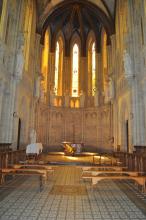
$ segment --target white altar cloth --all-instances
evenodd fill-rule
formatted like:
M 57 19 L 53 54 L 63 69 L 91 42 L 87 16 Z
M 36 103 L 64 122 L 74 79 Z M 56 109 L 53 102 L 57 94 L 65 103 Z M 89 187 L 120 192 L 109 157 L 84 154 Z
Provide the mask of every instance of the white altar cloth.
M 42 152 L 43 148 L 42 143 L 34 143 L 27 145 L 26 150 L 26 154 L 40 154 Z

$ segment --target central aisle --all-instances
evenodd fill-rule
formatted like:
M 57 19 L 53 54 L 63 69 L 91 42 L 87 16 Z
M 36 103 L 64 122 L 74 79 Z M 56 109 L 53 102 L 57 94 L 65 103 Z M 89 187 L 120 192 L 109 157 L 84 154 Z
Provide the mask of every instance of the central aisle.
M 117 184 L 112 181 L 106 181 L 100 182 L 93 188 L 89 180 L 81 180 L 81 169 L 77 167 L 69 166 L 62 166 L 57 168 L 56 166 L 54 176 L 50 176 L 48 181 L 41 193 L 39 193 L 38 182 L 36 177 L 27 178 L 24 182 L 19 184 L 20 179 L 17 180 L 17 188 L 14 188 L 9 195 L 7 195 L 4 199 L 0 201 L 0 219 L 3 220 L 11 219 L 24 220 L 81 220 L 85 219 L 88 220 L 93 219 L 104 220 L 121 219 L 126 220 L 135 219 L 137 220 L 142 219 L 146 219 L 146 216 L 142 212 L 128 197 L 119 187 Z M 14 182 L 11 182 L 12 187 Z M 8 190 L 4 188 L 3 190 Z

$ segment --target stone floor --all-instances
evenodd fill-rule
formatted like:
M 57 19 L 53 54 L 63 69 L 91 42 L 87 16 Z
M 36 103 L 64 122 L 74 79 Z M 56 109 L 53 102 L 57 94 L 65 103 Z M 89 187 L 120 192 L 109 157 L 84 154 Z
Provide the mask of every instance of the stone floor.
M 55 169 L 54 176 L 50 176 L 49 179 L 42 192 L 39 192 L 39 183 L 37 177 L 20 177 L 10 182 L 4 187 L 0 187 L 0 220 L 14 219 L 21 220 L 85 220 L 97 219 L 100 220 L 120 220 L 118 219 L 129 220 L 133 219 L 137 220 L 141 219 L 146 220 L 146 194 L 141 194 L 133 184 L 129 182 L 120 182 L 106 181 L 100 182 L 94 187 L 91 186 L 90 180 L 81 180 L 81 168 L 70 166 L 61 166 L 56 168 Z

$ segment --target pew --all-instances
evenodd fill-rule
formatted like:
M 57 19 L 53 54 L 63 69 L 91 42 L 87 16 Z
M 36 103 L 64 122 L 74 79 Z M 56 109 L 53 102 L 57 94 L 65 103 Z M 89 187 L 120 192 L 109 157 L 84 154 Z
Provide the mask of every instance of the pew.
M 17 172 L 15 168 L 15 170 L 13 169 L 14 170 L 7 168 L 9 169 L 5 168 L 7 169 L 1 169 L 0 171 L 1 177 L 0 181 L 2 188 L 5 183 L 5 176 L 9 175 L 14 176 L 38 176 L 39 178 L 39 188 L 40 192 L 42 191 L 43 187 L 43 179 L 46 179 L 46 176 L 44 172 L 40 172 L 36 170 L 35 171 L 31 170 L 31 171 L 26 170 L 28 171 L 20 170 L 18 171 L 17 169 Z
M 38 170 L 42 170 L 46 171 L 47 175 L 47 179 L 48 181 L 48 177 L 50 173 L 53 174 L 54 173 L 54 169 L 53 171 L 52 166 L 44 165 L 30 164 L 23 164 L 25 165 L 21 164 L 15 164 L 13 165 L 8 165 L 11 167 L 15 169 L 23 169 L 24 170 L 25 169 L 30 170 L 31 169 Z
M 85 166 L 87 167 L 83 166 L 80 166 L 80 167 L 83 171 L 88 170 L 94 171 L 98 170 L 96 171 L 101 170 L 107 170 L 111 171 L 109 170 L 114 171 L 112 170 L 118 171 L 122 171 L 126 169 L 127 169 L 127 167 L 119 166 Z
M 33 164 L 13 164 L 8 166 L 11 166 L 9 167 L 18 168 L 36 168 L 37 170 L 37 168 L 41 169 L 45 169 L 50 170 L 52 169 L 52 166 L 47 165 Z
M 93 170 L 84 170 L 82 173 L 82 175 L 84 175 L 88 174 L 86 175 L 90 174 L 94 176 L 97 176 L 103 174 L 115 174 L 113 175 L 117 174 L 121 175 L 125 174 L 124 175 L 126 174 L 130 176 L 139 176 L 139 174 L 144 174 L 144 172 L 132 171 L 118 171 L 112 170 L 114 171 L 108 170 L 97 170 L 99 171 Z
M 43 175 L 46 181 L 47 177 L 47 170 L 42 170 L 36 169 L 38 170 L 34 169 L 29 168 L 31 169 L 23 168 L 24 169 L 15 168 L 3 168 L 2 171 L 2 173 L 9 173 L 7 174 L 12 173 L 26 173 L 29 172 L 29 173 L 33 172 L 31 173 L 35 172 L 40 174 L 44 174 Z
M 1 173 L 1 183 L 4 183 L 5 181 L 5 176 L 8 175 L 14 175 L 12 176 L 19 175 L 37 175 L 41 178 L 39 178 L 40 184 L 40 191 L 41 191 L 43 179 L 44 177 L 45 183 L 47 179 L 48 181 L 48 176 L 49 174 L 54 172 L 54 169 L 53 171 L 52 167 L 44 165 L 38 165 L 34 164 L 34 165 L 27 164 L 23 165 L 19 164 L 14 164 L 16 165 L 12 165 L 11 164 L 12 168 L 4 168 L 0 169 Z
M 92 181 L 92 185 L 94 185 L 98 183 L 99 181 L 106 180 L 132 180 L 137 181 L 135 182 L 142 186 L 142 191 L 144 192 L 146 191 L 145 187 L 146 183 L 146 176 L 139 176 L 139 172 L 131 172 L 133 171 L 128 172 L 128 171 L 125 173 L 125 171 L 121 172 L 123 171 L 121 171 L 119 176 L 119 172 L 117 173 L 112 171 L 107 173 L 107 172 L 108 171 L 103 172 L 103 171 L 100 172 L 103 174 L 105 174 L 104 176 L 99 176 L 99 172 L 98 171 L 98 175 L 94 175 L 91 173 L 83 173 L 82 176 L 83 179 L 91 179 Z M 111 174 L 115 174 L 116 175 L 111 175 Z M 126 175 L 125 174 L 128 174 L 130 175 Z M 120 174 L 124 174 L 124 175 L 122 175 Z M 133 173 L 134 175 L 131 174 Z M 109 175 L 105 175 L 107 174 Z

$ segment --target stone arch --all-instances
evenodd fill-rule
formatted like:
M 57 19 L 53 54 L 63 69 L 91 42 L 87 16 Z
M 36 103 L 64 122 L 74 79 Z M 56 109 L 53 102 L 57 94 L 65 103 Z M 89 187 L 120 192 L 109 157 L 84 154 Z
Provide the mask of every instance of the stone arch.
M 82 47 L 81 42 L 81 38 L 79 33 L 77 32 L 79 31 L 75 31 L 70 40 L 70 54 L 71 56 L 72 48 L 75 43 L 78 44 L 79 48 L 79 56 L 81 56 L 81 45 Z
M 88 48 L 89 50 L 91 43 L 92 45 L 93 40 L 96 44 L 96 48 L 97 48 L 97 44 L 95 34 L 93 30 L 89 32 L 88 35 L 86 43 L 86 51 L 88 51 Z

